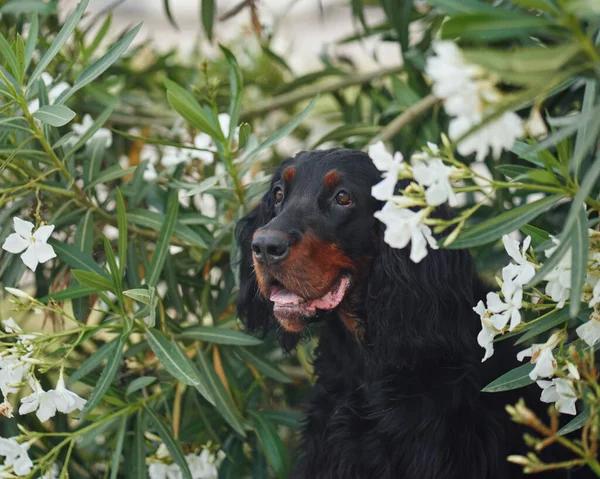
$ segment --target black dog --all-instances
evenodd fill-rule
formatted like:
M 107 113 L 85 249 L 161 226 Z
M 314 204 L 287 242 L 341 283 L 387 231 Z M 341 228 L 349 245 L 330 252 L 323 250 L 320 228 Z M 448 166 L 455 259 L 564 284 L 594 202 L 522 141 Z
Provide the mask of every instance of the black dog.
M 322 151 L 304 152 L 282 164 L 273 176 L 271 186 L 259 205 L 238 224 L 237 235 L 243 256 L 240 271 L 239 314 L 251 331 L 265 331 L 277 323 L 283 348 L 292 349 L 310 322 L 323 321 L 314 369 L 317 380 L 307 411 L 301 454 L 292 475 L 304 479 L 328 478 L 475 479 L 521 477 L 521 468 L 507 463 L 507 455 L 525 452 L 520 428 L 511 422 L 503 406 L 514 402 L 524 393 L 487 395 L 479 390 L 497 375 L 517 365 L 513 350 L 505 358 L 497 346 L 495 356 L 481 366 L 483 351 L 475 341 L 481 322 L 472 309 L 487 291 L 480 281 L 468 250 L 433 250 L 417 265 L 410 260 L 406 250 L 391 249 L 383 240 L 384 227 L 372 214 L 382 206 L 369 192 L 382 177 L 366 153 L 343 149 Z M 539 404 L 540 389 L 534 385 L 526 404 Z M 443 207 L 435 213 L 443 217 L 451 213 Z

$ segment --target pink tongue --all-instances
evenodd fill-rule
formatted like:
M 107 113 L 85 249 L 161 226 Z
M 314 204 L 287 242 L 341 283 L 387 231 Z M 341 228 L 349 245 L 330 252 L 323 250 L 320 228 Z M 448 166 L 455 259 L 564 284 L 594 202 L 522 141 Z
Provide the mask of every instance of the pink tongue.
M 298 309 L 307 312 L 315 312 L 316 309 L 332 310 L 341 302 L 350 283 L 348 278 L 342 278 L 337 288 L 325 294 L 323 297 L 307 301 L 296 294 L 282 287 L 273 286 L 271 290 L 270 300 L 274 302 L 276 308 Z

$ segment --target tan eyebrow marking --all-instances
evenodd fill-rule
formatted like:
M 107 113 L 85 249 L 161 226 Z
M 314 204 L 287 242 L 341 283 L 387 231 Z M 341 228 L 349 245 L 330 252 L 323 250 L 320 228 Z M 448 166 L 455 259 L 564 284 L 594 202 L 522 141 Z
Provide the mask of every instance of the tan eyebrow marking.
M 283 176 L 284 180 L 287 182 L 291 182 L 296 172 L 295 168 L 293 167 L 289 167 L 284 171 Z
M 327 188 L 332 188 L 340 179 L 340 173 L 335 170 L 331 170 L 325 175 L 324 180 L 325 184 Z

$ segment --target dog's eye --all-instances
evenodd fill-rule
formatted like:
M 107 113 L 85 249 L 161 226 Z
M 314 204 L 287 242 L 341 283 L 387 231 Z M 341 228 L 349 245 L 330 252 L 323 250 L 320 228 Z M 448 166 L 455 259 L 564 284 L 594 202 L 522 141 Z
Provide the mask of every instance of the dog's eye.
M 273 196 L 275 200 L 275 203 L 278 204 L 282 202 L 284 198 L 283 190 L 279 187 L 278 187 L 273 190 Z
M 349 194 L 346 191 L 342 190 L 336 194 L 335 199 L 335 200 L 339 205 L 344 206 L 349 206 L 353 204 Z

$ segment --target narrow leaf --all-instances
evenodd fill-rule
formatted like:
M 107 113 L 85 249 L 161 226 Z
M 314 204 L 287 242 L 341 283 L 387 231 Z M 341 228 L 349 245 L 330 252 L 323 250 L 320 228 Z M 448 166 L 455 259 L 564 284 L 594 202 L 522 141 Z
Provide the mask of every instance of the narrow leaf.
M 55 56 L 59 52 L 61 48 L 71 35 L 78 24 L 88 4 L 88 0 L 81 0 L 73 12 L 68 18 L 52 43 L 41 59 L 31 76 L 27 85 L 28 90 L 38 78 Z
M 84 378 L 99 366 L 101 365 L 105 358 L 115 355 L 120 343 L 116 340 L 104 344 L 93 354 L 86 359 L 82 364 L 78 366 L 70 376 L 67 382 L 68 386 Z
M 571 236 L 572 240 L 572 249 L 571 286 L 569 308 L 570 318 L 576 317 L 579 312 L 581 304 L 581 298 L 587 272 L 587 267 L 589 243 L 587 216 L 585 211 L 582 207 L 577 216 Z
M 112 341 L 118 343 L 115 352 L 109 357 L 106 365 L 92 393 L 80 415 L 80 419 L 84 418 L 89 412 L 91 412 L 104 396 L 113 382 L 121 363 L 123 352 L 123 339 L 119 337 Z
M 449 249 L 457 249 L 468 248 L 485 244 L 500 238 L 505 234 L 511 233 L 532 220 L 559 202 L 564 197 L 561 195 L 553 195 L 528 204 L 523 205 L 505 212 L 464 231 L 453 243 L 448 246 Z
M 86 185 L 85 189 L 88 190 L 94 186 L 114 180 L 133 173 L 136 169 L 136 167 L 132 167 L 124 169 L 119 165 L 114 165 L 103 172 L 100 176 L 90 183 Z
M 158 282 L 170 245 L 171 240 L 176 224 L 179 207 L 178 195 L 176 190 L 169 191 L 165 216 L 165 221 L 160 230 L 153 258 L 149 267 L 150 274 L 145 282 L 151 287 L 155 287 Z
M 533 327 L 532 327 L 515 342 L 516 345 L 524 343 L 546 331 L 559 326 L 569 319 L 569 315 L 567 310 L 564 308 L 562 309 L 556 309 L 537 319 Z
M 25 45 L 25 69 L 27 69 L 31 61 L 36 44 L 38 39 L 39 31 L 39 17 L 37 14 L 33 14 L 31 22 L 29 28 L 28 36 Z
M 175 344 L 171 342 L 163 335 L 158 331 L 154 329 L 146 329 L 146 337 L 150 346 L 157 357 L 166 370 L 177 379 L 185 384 L 193 386 L 197 386 L 200 382 L 197 375 L 188 362 L 185 353 Z
M 128 235 L 127 220 L 125 204 L 121 191 L 117 188 L 116 196 L 118 228 L 119 235 L 118 240 L 118 253 L 120 272 L 122 276 L 125 269 L 127 251 Z
M 114 285 L 108 280 L 104 277 L 96 273 L 88 271 L 78 270 L 72 270 L 73 274 L 79 283 L 90 288 L 94 288 L 98 291 L 114 291 L 115 289 Z
M 117 479 L 120 464 L 120 460 L 123 447 L 126 430 L 127 420 L 127 416 L 123 416 L 120 421 L 118 431 L 117 439 L 113 455 L 111 467 L 111 472 L 110 479 Z
M 42 107 L 33 113 L 33 116 L 44 123 L 48 124 L 55 127 L 60 127 L 70 122 L 76 115 L 71 109 L 62 105 L 47 105 Z
M 155 428 L 171 455 L 176 464 L 180 467 L 184 478 L 189 479 L 193 479 L 180 444 L 174 437 L 170 429 L 166 426 L 149 406 L 145 403 L 144 410 L 148 415 Z
M 526 363 L 506 373 L 486 386 L 482 391 L 491 393 L 511 390 L 518 389 L 533 383 L 534 381 L 529 377 L 529 373 L 533 370 L 534 365 L 530 363 Z
M 268 462 L 274 470 L 279 478 L 284 478 L 288 477 L 289 468 L 288 457 L 286 453 L 285 448 L 273 424 L 259 412 L 249 411 L 256 432 Z
M 588 407 L 584 411 L 579 414 L 568 423 L 564 426 L 558 431 L 558 435 L 566 435 L 577 430 L 582 428 L 587 422 L 589 418 L 590 412 Z
M 201 0 L 201 16 L 202 22 L 206 36 L 212 43 L 213 34 L 213 30 L 214 20 L 216 13 L 216 9 L 215 0 Z
M 51 238 L 47 241 L 54 249 L 58 257 L 74 269 L 79 269 L 105 276 L 106 274 L 102 268 L 95 262 L 91 256 L 85 255 L 72 246 L 62 242 L 59 242 Z
M 183 331 L 179 336 L 183 338 L 199 340 L 217 344 L 245 346 L 252 346 L 262 344 L 262 340 L 241 332 L 223 328 L 194 326 Z
M 255 366 L 261 373 L 280 382 L 287 383 L 291 383 L 291 378 L 277 367 L 263 359 L 251 353 L 243 347 L 235 349 L 236 354 L 243 360 L 248 362 Z
M 130 395 L 135 392 L 156 382 L 157 378 L 152 376 L 143 376 L 133 380 L 127 387 L 125 394 Z

